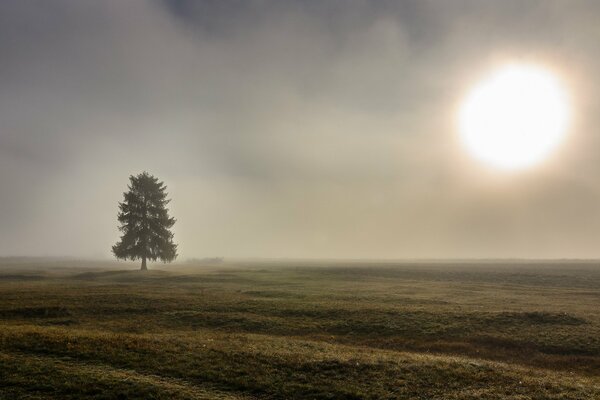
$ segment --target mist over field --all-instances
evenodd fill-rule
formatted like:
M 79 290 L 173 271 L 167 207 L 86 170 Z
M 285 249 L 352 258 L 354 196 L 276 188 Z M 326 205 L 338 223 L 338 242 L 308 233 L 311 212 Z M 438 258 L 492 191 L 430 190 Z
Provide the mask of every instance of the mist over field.
M 107 257 L 118 236 L 115 217 L 129 175 L 148 170 L 167 183 L 181 259 L 206 256 L 319 258 L 566 257 L 600 257 L 600 229 L 598 105 L 598 2 L 589 1 L 458 1 L 446 2 L 430 1 L 133 1 L 8 1 L 0 2 L 0 221 L 0 255 Z M 456 110 L 465 92 L 491 65 L 506 60 L 543 62 L 564 78 L 578 108 L 564 145 L 546 163 L 530 170 L 504 177 L 464 156 L 457 139 Z

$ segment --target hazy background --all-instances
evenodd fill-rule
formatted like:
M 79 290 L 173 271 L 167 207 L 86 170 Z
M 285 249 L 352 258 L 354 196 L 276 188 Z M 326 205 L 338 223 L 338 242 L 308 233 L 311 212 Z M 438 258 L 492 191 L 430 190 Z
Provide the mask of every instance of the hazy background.
M 599 83 L 600 3 L 595 1 L 175 1 L 2 0 L 0 6 L 0 255 L 70 255 L 84 257 L 110 257 L 110 247 L 118 238 L 116 212 L 130 174 L 147 170 L 168 184 L 181 258 L 211 256 L 411 258 L 416 257 L 600 257 L 600 124 Z M 471 160 L 457 141 L 456 110 L 465 94 L 491 67 L 514 60 L 541 62 L 561 76 L 574 100 L 575 122 L 564 145 L 545 163 L 527 172 L 497 173 Z

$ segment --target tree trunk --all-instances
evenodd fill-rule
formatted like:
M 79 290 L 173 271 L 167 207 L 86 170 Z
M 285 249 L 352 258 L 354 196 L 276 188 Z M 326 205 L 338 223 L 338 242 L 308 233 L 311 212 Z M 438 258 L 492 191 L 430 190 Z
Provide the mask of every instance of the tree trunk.
M 142 258 L 141 270 L 144 271 L 148 270 L 147 269 L 146 262 L 146 258 L 145 254 Z

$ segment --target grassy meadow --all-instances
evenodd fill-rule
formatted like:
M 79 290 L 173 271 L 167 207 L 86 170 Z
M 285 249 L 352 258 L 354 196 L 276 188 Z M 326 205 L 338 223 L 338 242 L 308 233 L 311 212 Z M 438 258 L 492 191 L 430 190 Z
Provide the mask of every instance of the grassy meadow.
M 24 259 L 3 259 L 0 264 L 0 399 L 387 399 L 600 399 L 600 264 L 592 262 L 403 262 L 229 262 L 212 265 L 192 264 L 150 265 L 151 270 L 143 273 L 133 264 Z

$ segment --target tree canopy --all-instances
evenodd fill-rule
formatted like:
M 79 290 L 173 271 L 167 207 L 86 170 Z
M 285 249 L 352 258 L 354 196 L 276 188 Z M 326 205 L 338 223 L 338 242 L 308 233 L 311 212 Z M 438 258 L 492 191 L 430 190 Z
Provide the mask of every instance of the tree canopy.
M 113 254 L 119 259 L 142 260 L 141 270 L 147 270 L 146 260 L 169 262 L 173 261 L 177 256 L 177 246 L 173 241 L 174 234 L 170 230 L 175 223 L 175 219 L 169 216 L 167 206 L 170 201 L 167 197 L 165 184 L 146 172 L 130 177 L 130 183 L 128 187 L 128 191 L 124 193 L 124 201 L 119 203 L 118 221 L 122 225 L 118 228 L 122 233 L 120 240 L 112 248 Z

